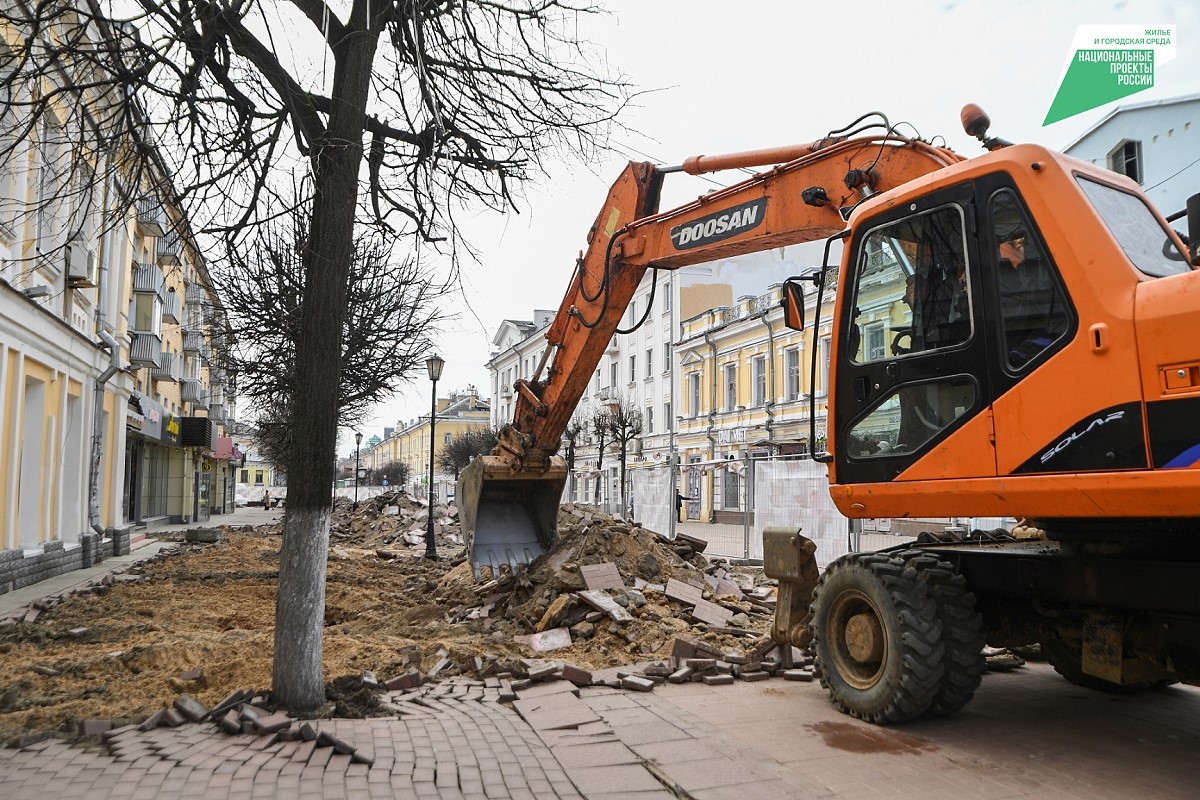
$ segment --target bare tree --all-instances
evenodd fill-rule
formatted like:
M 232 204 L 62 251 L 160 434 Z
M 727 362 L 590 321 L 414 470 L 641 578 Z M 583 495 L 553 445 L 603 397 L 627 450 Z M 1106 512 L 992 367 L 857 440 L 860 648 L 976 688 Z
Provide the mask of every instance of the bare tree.
M 260 410 L 261 442 L 282 465 L 288 461 L 287 436 L 291 399 L 305 394 L 296 381 L 295 364 L 304 316 L 301 300 L 304 280 L 303 254 L 309 238 L 310 221 L 303 209 L 294 209 L 282 221 L 261 227 L 252 247 L 233 253 L 218 274 L 224 303 L 230 310 L 226 324 L 230 342 L 220 358 L 230 371 L 239 375 L 244 387 L 243 392 Z M 440 293 L 429 272 L 411 259 L 394 259 L 382 236 L 366 231 L 356 237 L 348 279 L 348 306 L 341 338 L 341 372 L 339 378 L 338 425 L 350 428 L 371 405 L 392 395 L 400 384 L 421 368 L 441 315 L 433 306 Z
M 597 407 L 592 413 L 587 422 L 590 432 L 597 444 L 598 449 L 597 463 L 596 467 L 600 475 L 596 482 L 594 489 L 594 505 L 600 505 L 601 486 L 603 482 L 603 456 L 609 440 L 609 423 L 607 411 L 602 407 Z
M 577 412 L 571 418 L 564 429 L 562 437 L 565 444 L 565 458 L 570 484 L 570 496 L 574 498 L 575 480 L 574 470 L 575 464 L 577 443 L 584 430 L 584 424 Z
M 0 7 L 0 23 L 15 31 L 15 56 L 0 75 L 7 85 L 66 87 L 59 91 L 26 93 L 15 100 L 26 118 L 59 107 L 86 109 L 104 124 L 77 126 L 93 132 L 78 151 L 109 152 L 115 131 L 126 144 L 116 163 L 152 162 L 164 166 L 155 190 L 189 213 L 198 232 L 219 234 L 235 249 L 250 227 L 294 207 L 293 195 L 281 188 L 311 178 L 312 195 L 299 200 L 311 213 L 311 226 L 302 254 L 303 278 L 293 380 L 305 393 L 287 408 L 289 486 L 276 613 L 273 690 L 279 703 L 295 710 L 316 708 L 324 699 L 322 659 L 325 578 L 339 410 L 343 334 L 356 223 L 369 224 L 389 233 L 408 232 L 425 241 L 459 242 L 453 212 L 470 204 L 506 209 L 513 204 L 513 184 L 541 170 L 545 159 L 592 153 L 626 99 L 625 85 L 591 67 L 586 44 L 576 41 L 579 15 L 595 9 L 561 0 L 352 0 L 343 15 L 321 0 L 245 2 L 241 0 L 132 0 L 138 16 L 114 25 L 97 0 L 43 0 L 35 4 L 11 2 Z
M 398 489 L 407 484 L 411 474 L 411 468 L 407 463 L 399 461 L 392 461 L 378 468 L 364 470 L 366 474 L 367 485 L 381 485 L 383 481 L 387 480 L 389 485 Z
M 475 457 L 489 453 L 497 446 L 497 430 L 482 426 L 477 426 L 466 430 L 451 437 L 448 443 L 444 445 L 438 456 L 437 465 L 444 473 L 453 475 L 456 480 L 461 472 Z
M 640 437 L 643 431 L 643 416 L 641 411 L 632 408 L 630 403 L 618 396 L 608 402 L 608 431 L 619 456 L 621 488 L 621 509 L 627 509 L 626 485 L 627 461 L 629 444 Z

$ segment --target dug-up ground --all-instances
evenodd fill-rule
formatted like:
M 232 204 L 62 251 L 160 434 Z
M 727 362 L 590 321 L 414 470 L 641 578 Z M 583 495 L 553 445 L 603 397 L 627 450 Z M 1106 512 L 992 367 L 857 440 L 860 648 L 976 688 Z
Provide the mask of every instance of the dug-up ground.
M 569 505 L 560 509 L 560 543 L 525 572 L 476 583 L 467 562 L 454 506 L 434 508 L 438 561 L 423 559 L 426 509 L 397 493 L 374 498 L 355 509 L 340 500 L 333 519 L 328 573 L 324 664 L 329 702 L 321 713 L 335 718 L 390 714 L 380 700 L 384 690 L 458 677 L 524 680 L 545 659 L 599 684 L 643 679 L 616 669 L 641 663 L 658 683 L 683 656 L 724 656 L 747 672 L 759 672 L 774 603 L 774 589 L 758 570 L 710 561 L 684 541 L 669 542 L 634 524 Z M 282 526 L 220 530 L 219 542 L 181 542 L 179 547 L 68 594 L 50 597 L 0 620 L 0 672 L 10 679 L 0 698 L 0 742 L 43 735 L 76 736 L 89 720 L 120 725 L 141 722 L 187 695 L 210 707 L 239 690 L 266 692 L 270 688 L 273 628 Z M 731 676 L 711 674 L 716 683 Z

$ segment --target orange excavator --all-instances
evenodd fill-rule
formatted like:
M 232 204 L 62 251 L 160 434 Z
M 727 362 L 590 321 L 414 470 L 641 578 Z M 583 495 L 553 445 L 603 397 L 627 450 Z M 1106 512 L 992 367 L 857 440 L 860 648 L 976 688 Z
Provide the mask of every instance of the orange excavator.
M 818 576 L 812 543 L 795 530 L 768 530 L 764 537 L 764 568 L 781 585 L 772 636 L 781 643 L 813 647 L 831 700 L 846 713 L 881 724 L 952 713 L 971 700 L 983 669 L 982 645 L 1039 643 L 1067 680 L 1104 691 L 1130 691 L 1169 682 L 1200 679 L 1200 496 L 1200 348 L 1194 335 L 1200 304 L 1199 193 L 1186 203 L 1191 243 L 1175 232 L 1131 179 L 1031 144 L 1012 144 L 988 135 L 989 118 L 973 104 L 962 109 L 963 128 L 988 151 L 973 159 L 898 132 L 870 115 L 813 143 L 730 155 L 693 157 L 677 168 L 632 162 L 612 186 L 547 337 L 548 347 L 533 377 L 516 382 L 517 408 L 494 453 L 476 460 L 461 477 L 458 495 L 475 568 L 517 569 L 550 548 L 567 468 L 557 453 L 562 432 L 647 270 L 671 269 L 779 246 L 825 239 L 825 265 L 817 274 L 786 280 L 781 291 L 785 324 L 821 331 L 821 319 L 806 323 L 806 304 L 820 314 L 824 293 L 836 290 L 828 381 L 827 461 L 831 495 L 848 518 L 1005 516 L 1024 520 L 1018 531 L 929 532 L 909 546 L 842 557 Z M 694 174 L 746 167 L 768 167 L 753 177 L 666 212 L 657 209 L 663 175 L 679 170 Z M 841 243 L 841 265 L 828 264 L 832 244 Z

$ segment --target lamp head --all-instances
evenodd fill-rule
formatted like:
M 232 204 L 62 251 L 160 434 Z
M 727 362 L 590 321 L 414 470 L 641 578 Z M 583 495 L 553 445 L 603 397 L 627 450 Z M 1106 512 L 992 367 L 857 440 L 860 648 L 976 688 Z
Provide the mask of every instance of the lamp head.
M 426 364 L 430 381 L 436 381 L 440 379 L 445 360 L 435 354 L 426 360 Z
M 360 446 L 363 436 L 361 432 L 356 432 L 355 436 L 356 446 Z

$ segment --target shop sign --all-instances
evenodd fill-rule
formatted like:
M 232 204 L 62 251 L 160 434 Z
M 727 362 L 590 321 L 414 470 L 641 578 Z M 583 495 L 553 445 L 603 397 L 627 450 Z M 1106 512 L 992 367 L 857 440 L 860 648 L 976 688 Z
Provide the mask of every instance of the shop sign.
M 747 441 L 747 432 L 745 428 L 736 428 L 731 430 L 730 429 L 717 431 L 719 444 L 744 443 Z
M 164 413 L 160 438 L 163 443 L 176 447 L 180 446 L 181 428 L 181 419 L 178 415 Z

